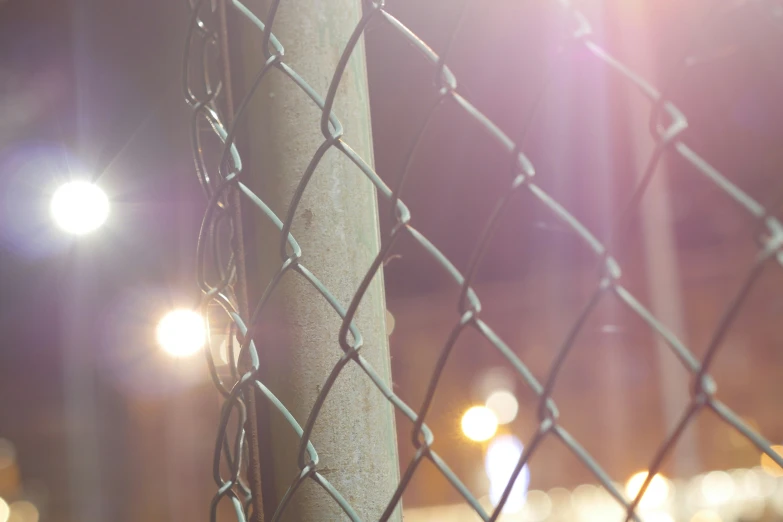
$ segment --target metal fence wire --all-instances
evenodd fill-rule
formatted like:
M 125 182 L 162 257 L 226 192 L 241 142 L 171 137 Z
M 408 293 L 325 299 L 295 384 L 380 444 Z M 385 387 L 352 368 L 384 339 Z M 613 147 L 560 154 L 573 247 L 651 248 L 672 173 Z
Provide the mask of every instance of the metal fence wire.
M 656 144 L 625 212 L 633 212 L 666 154 L 677 155 L 757 222 L 758 253 L 736 294 L 727 305 L 701 359 L 621 284 L 621 268 L 611 253 L 623 229 L 617 225 L 609 238 L 600 240 L 564 206 L 536 183 L 535 169 L 521 147 L 458 91 L 456 77 L 446 64 L 452 37 L 440 55 L 386 10 L 383 1 L 365 2 L 363 15 L 343 52 L 325 99 L 284 60 L 283 45 L 271 31 L 279 1 L 273 1 L 264 21 L 238 0 L 220 2 L 190 1 L 190 22 L 185 49 L 183 80 L 186 101 L 192 110 L 191 131 L 196 172 L 208 199 L 198 243 L 198 282 L 203 293 L 200 305 L 208 324 L 219 308 L 243 346 L 229 345 L 229 372 L 218 372 L 211 346 L 205 351 L 213 382 L 224 398 L 214 457 L 214 478 L 218 488 L 211 505 L 211 520 L 216 520 L 219 502 L 231 502 L 238 521 L 250 520 L 260 507 L 252 498 L 259 493 L 252 476 L 246 478 L 255 440 L 248 441 L 245 419 L 253 413 L 251 389 L 282 414 L 300 438 L 298 475 L 274 511 L 273 521 L 280 519 L 301 483 L 312 480 L 327 491 L 351 520 L 361 520 L 351 505 L 319 470 L 319 456 L 309 438 L 315 422 L 337 376 L 346 365 L 356 364 L 394 406 L 414 424 L 410 442 L 417 448 L 380 520 L 390 518 L 422 460 L 428 459 L 484 521 L 496 521 L 511 492 L 511 486 L 539 445 L 547 438 L 558 438 L 589 470 L 625 511 L 625 520 L 641 521 L 637 508 L 644 491 L 687 427 L 703 409 L 709 409 L 782 467 L 783 457 L 771 449 L 770 443 L 715 396 L 717 387 L 709 372 L 722 341 L 766 264 L 783 265 L 783 225 L 773 213 L 722 174 L 682 139 L 689 121 L 669 97 L 695 62 L 682 59 L 671 84 L 658 89 L 592 39 L 590 22 L 571 0 L 551 0 L 574 28 L 560 50 L 561 56 L 580 46 L 589 51 L 597 67 L 610 68 L 643 93 L 650 103 L 649 131 Z M 507 190 L 495 206 L 464 274 L 421 233 L 411 226 L 411 214 L 400 196 L 416 146 L 411 149 L 399 182 L 392 188 L 383 183 L 372 167 L 343 140 L 339 115 L 332 112 L 336 91 L 350 56 L 371 20 L 380 20 L 415 47 L 436 73 L 434 107 L 447 102 L 460 109 L 502 146 L 511 161 Z M 260 82 L 274 68 L 289 78 L 291 89 L 301 89 L 321 111 L 324 145 L 312 158 L 307 172 L 311 174 L 328 148 L 338 150 L 362 171 L 393 209 L 394 226 L 351 302 L 342 303 L 301 263 L 302 251 L 290 231 L 295 208 L 310 178 L 304 176 L 286 217 L 275 215 L 260 194 L 253 193 L 242 181 L 242 163 L 235 141 L 237 127 L 232 123 L 241 117 Z M 601 300 L 616 299 L 643 320 L 662 339 L 692 376 L 692 391 L 689 405 L 650 461 L 647 480 L 635 498 L 626 498 L 599 464 L 562 425 L 552 395 L 561 370 L 585 324 Z M 476 270 L 504 208 L 518 191 L 537 200 L 589 247 L 602 270 L 592 295 L 558 348 L 547 379 L 539 381 L 505 341 L 482 319 L 481 302 L 471 286 Z M 497 507 L 489 513 L 432 448 L 435 436 L 425 422 L 440 378 L 455 343 L 465 329 L 479 331 L 538 396 L 538 429 L 528 442 Z M 361 355 L 361 334 L 353 323 L 357 307 L 373 276 L 382 268 L 396 239 L 406 233 L 461 286 L 457 318 L 430 377 L 425 400 L 418 410 L 402 401 Z M 344 353 L 332 370 L 303 428 L 258 377 L 259 360 L 253 340 L 254 330 L 275 287 L 288 271 L 309 281 L 343 321 L 335 337 Z M 246 304 L 241 231 L 237 203 L 258 208 L 279 230 L 287 245 L 275 275 L 252 310 Z M 252 87 L 235 107 L 221 67 L 226 61 L 225 9 L 232 9 L 263 34 L 263 65 Z M 708 17 L 731 16 L 736 9 L 759 9 L 760 16 L 774 16 L 773 2 L 729 2 L 710 11 Z M 208 168 L 203 133 L 214 133 L 224 145 L 216 168 Z M 432 115 L 433 110 L 416 137 L 417 145 Z M 243 363 L 235 364 L 234 352 L 238 347 Z

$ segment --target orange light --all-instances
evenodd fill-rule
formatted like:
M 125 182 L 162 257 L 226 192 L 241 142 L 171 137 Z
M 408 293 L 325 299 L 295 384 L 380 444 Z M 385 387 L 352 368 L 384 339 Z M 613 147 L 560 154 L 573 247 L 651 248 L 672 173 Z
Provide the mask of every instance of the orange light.
M 163 350 L 174 357 L 186 357 L 194 354 L 202 348 L 206 341 L 206 326 L 200 314 L 195 311 L 186 309 L 178 309 L 170 312 L 163 317 L 157 326 L 157 340 Z
M 773 476 L 779 477 L 783 476 L 783 468 L 768 455 L 765 452 L 761 457 L 761 465 L 764 470 L 768 473 Z M 771 448 L 778 456 L 783 457 L 783 445 L 776 445 Z
M 462 431 L 468 439 L 478 442 L 482 442 L 487 440 L 494 436 L 498 427 L 498 421 L 496 416 L 493 411 L 484 406 L 475 406 L 470 408 L 464 413 L 461 423 Z
M 670 490 L 669 481 L 659 474 L 656 474 L 650 482 L 639 503 L 639 507 L 644 508 L 657 508 L 662 506 L 666 501 L 669 495 Z M 630 499 L 634 499 L 638 494 L 648 475 L 648 471 L 642 471 L 633 475 L 626 484 L 626 493 Z
M 20 500 L 12 503 L 9 507 L 10 514 L 7 522 L 39 522 L 40 515 L 38 510 L 35 505 L 28 501 Z

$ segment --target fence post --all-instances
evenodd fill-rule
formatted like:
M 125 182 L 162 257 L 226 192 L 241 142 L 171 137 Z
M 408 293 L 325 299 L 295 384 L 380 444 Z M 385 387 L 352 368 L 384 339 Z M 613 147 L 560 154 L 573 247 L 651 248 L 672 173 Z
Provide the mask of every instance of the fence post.
M 319 457 L 318 471 L 343 495 L 363 521 L 377 520 L 387 506 L 399 481 L 399 473 L 393 407 L 354 362 L 349 362 L 342 370 L 318 416 L 311 439 Z M 301 263 L 317 276 L 346 309 L 380 247 L 377 200 L 373 185 L 340 151 L 332 149 L 322 158 L 300 201 L 291 230 L 302 249 Z M 269 310 L 275 310 L 274 318 L 262 313 L 263 333 L 257 340 L 262 370 L 261 377 L 303 427 L 327 378 L 343 353 L 337 340 L 341 319 L 325 300 L 302 276 L 289 270 L 275 291 Z M 281 70 L 272 70 L 265 78 L 243 117 L 247 132 L 244 181 L 284 220 L 292 197 L 313 155 L 325 140 L 320 130 L 320 109 Z M 320 95 L 325 97 L 341 54 L 362 15 L 361 0 L 297 0 L 280 3 L 271 29 L 285 49 L 284 61 Z M 372 145 L 364 49 L 361 40 L 353 53 L 339 87 L 334 109 L 345 130 L 345 141 L 372 165 Z M 356 322 L 364 338 L 362 353 L 387 383 L 391 385 L 383 280 L 379 271 L 360 304 Z M 269 418 L 269 448 L 264 448 L 273 473 L 274 499 L 264 501 L 267 514 L 271 514 L 300 470 L 297 464 L 298 439 L 274 410 Z M 302 522 L 346 519 L 338 504 L 315 482 L 307 479 L 296 492 L 283 518 Z M 247 236 L 255 239 L 260 289 L 282 265 L 279 249 L 280 232 L 260 214 L 253 214 Z M 246 88 L 264 63 L 262 31 L 242 19 L 241 54 Z M 245 4 L 263 21 L 268 10 L 265 0 L 254 0 Z M 391 520 L 401 520 L 399 507 Z M 264 482 L 270 475 L 267 461 Z

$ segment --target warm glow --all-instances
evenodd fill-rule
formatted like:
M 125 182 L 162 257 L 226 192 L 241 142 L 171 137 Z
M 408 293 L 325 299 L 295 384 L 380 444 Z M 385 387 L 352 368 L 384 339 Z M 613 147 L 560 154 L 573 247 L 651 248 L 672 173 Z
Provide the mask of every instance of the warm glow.
M 10 511 L 9 522 L 39 522 L 39 512 L 35 505 L 27 501 L 15 501 L 10 506 Z
M 675 522 L 673 517 L 669 514 L 663 511 L 653 511 L 643 514 L 641 518 L 643 522 Z
M 556 487 L 549 490 L 547 493 L 550 498 L 553 507 L 553 511 L 563 513 L 563 511 L 567 512 L 570 510 L 571 502 L 571 491 L 562 487 Z
M 179 309 L 170 312 L 162 318 L 157 327 L 157 340 L 164 351 L 175 357 L 184 357 L 192 355 L 200 350 L 206 342 L 206 330 L 204 322 L 200 314 L 192 310 L 184 309 Z
M 537 490 L 528 491 L 524 508 L 525 519 L 533 521 L 542 521 L 547 519 L 552 512 L 552 503 L 550 498 L 545 492 Z
M 472 391 L 476 396 L 484 399 L 490 396 L 494 392 L 498 390 L 512 390 L 515 388 L 516 378 L 514 372 L 504 366 L 500 366 L 487 369 L 476 376 Z
M 580 513 L 589 511 L 593 508 L 600 502 L 601 496 L 600 489 L 594 485 L 584 484 L 575 488 L 572 493 L 571 503 L 575 510 Z
M 701 485 L 701 491 L 704 498 L 708 504 L 712 505 L 721 504 L 729 501 L 734 493 L 735 489 L 733 481 L 729 475 L 723 471 L 713 471 L 704 476 Z
M 661 507 L 666 501 L 669 495 L 670 486 L 668 480 L 659 474 L 656 474 L 650 482 L 639 503 L 639 507 L 646 509 Z M 643 471 L 635 474 L 630 478 L 626 484 L 626 494 L 630 499 L 634 499 L 638 494 L 648 475 L 648 471 Z
M 66 232 L 77 235 L 82 235 L 93 231 L 102 225 L 109 216 L 109 201 L 105 193 L 97 186 L 85 181 L 73 181 L 63 185 L 56 190 L 51 201 L 50 210 L 52 218 L 57 225 Z
M 10 467 L 14 465 L 15 461 L 15 451 L 14 447 L 12 443 L 6 439 L 0 439 L 0 471 Z M 3 520 L 0 517 L 0 522 Z
M 506 390 L 499 390 L 492 393 L 487 399 L 485 405 L 495 413 L 499 424 L 507 424 L 511 422 L 516 418 L 519 407 L 518 402 L 514 394 Z
M 498 425 L 498 420 L 494 413 L 488 408 L 484 406 L 473 406 L 464 413 L 461 423 L 462 430 L 466 437 L 473 441 L 480 442 L 488 440 L 496 433 Z
M 766 454 L 762 454 L 761 459 L 761 465 L 765 472 L 777 477 L 783 477 L 783 468 L 774 461 L 770 456 Z M 771 448 L 778 456 L 783 457 L 783 445 L 776 445 Z
M 220 362 L 224 365 L 229 365 L 229 338 L 227 335 L 220 344 L 219 349 L 219 354 Z M 236 336 L 233 336 L 233 348 L 234 362 L 237 366 L 239 364 L 239 360 L 241 345 L 239 341 Z
M 0 497 L 0 522 L 7 522 L 9 518 L 10 514 L 10 509 L 7 503 L 4 499 Z
M 487 449 L 485 460 L 485 470 L 490 482 L 489 499 L 493 506 L 497 506 L 512 476 L 524 449 L 521 440 L 511 435 L 503 435 L 492 440 Z M 503 513 L 515 513 L 523 509 L 530 480 L 529 468 L 526 464 L 517 476 L 512 487 L 510 494 L 503 508 Z
M 709 510 L 701 510 L 696 512 L 690 520 L 690 522 L 722 522 L 722 518 L 715 511 Z

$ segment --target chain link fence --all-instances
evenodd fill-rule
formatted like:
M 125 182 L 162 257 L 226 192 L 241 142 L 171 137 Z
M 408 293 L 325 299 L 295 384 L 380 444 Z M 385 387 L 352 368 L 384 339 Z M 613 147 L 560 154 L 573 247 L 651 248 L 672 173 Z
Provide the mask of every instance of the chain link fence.
M 717 386 L 709 372 L 728 330 L 766 265 L 783 265 L 783 225 L 774 213 L 728 179 L 686 143 L 684 136 L 689 121 L 671 99 L 700 57 L 691 55 L 680 61 L 668 84 L 656 88 L 593 39 L 590 22 L 574 1 L 551 0 L 571 27 L 571 36 L 561 43 L 560 57 L 580 47 L 588 51 L 596 67 L 609 68 L 649 99 L 649 132 L 656 145 L 625 209 L 608 238 L 598 238 L 565 207 L 536 183 L 536 170 L 524 151 L 524 139 L 514 140 L 463 96 L 447 63 L 455 32 L 439 54 L 385 9 L 384 2 L 364 2 L 363 13 L 343 51 L 327 93 L 319 93 L 284 59 L 284 44 L 271 32 L 279 2 L 272 2 L 268 14 L 254 13 L 237 0 L 218 3 L 200 0 L 190 3 L 190 23 L 185 50 L 183 80 L 186 100 L 192 110 L 191 131 L 196 171 L 208 200 L 198 244 L 198 282 L 203 292 L 201 308 L 209 324 L 220 324 L 219 316 L 229 319 L 228 371 L 220 371 L 209 346 L 205 353 L 214 385 L 225 399 L 215 447 L 214 477 L 217 487 L 209 518 L 216 521 L 219 502 L 231 502 L 237 521 L 260 519 L 260 489 L 253 475 L 258 456 L 252 453 L 258 437 L 253 431 L 253 391 L 284 417 L 299 438 L 298 474 L 278 505 L 268 510 L 275 521 L 284 514 L 300 484 L 310 480 L 325 490 L 351 521 L 361 517 L 321 471 L 318 453 L 310 439 L 318 414 L 338 375 L 348 365 L 357 365 L 394 407 L 414 424 L 410 440 L 399 442 L 415 445 L 415 457 L 403 468 L 400 481 L 380 520 L 389 520 L 421 462 L 430 461 L 484 522 L 497 520 L 522 469 L 545 439 L 558 439 L 594 474 L 595 478 L 625 510 L 625 520 L 641 521 L 637 508 L 646 488 L 686 429 L 707 408 L 783 467 L 783 457 L 772 450 L 769 442 L 716 397 Z M 629 220 L 666 155 L 676 155 L 758 224 L 754 231 L 759 249 L 754 263 L 748 267 L 741 286 L 726 307 L 702 357 L 698 356 L 624 286 L 621 268 L 613 255 Z M 635 498 L 626 498 L 596 460 L 562 425 L 552 396 L 563 366 L 584 326 L 601 300 L 616 299 L 645 322 L 661 338 L 693 378 L 690 403 L 651 460 L 647 479 Z M 556 350 L 556 356 L 546 379 L 538 380 L 510 346 L 482 318 L 482 303 L 472 286 L 483 255 L 504 211 L 515 198 L 534 198 L 592 251 L 600 273 L 590 298 Z M 528 442 L 498 505 L 489 512 L 432 448 L 435 435 L 425 423 L 441 376 L 457 339 L 467 328 L 477 331 L 498 351 L 538 397 L 538 429 Z M 449 273 L 461 290 L 454 325 L 431 374 L 424 403 L 416 407 L 402 401 L 361 354 L 362 334 L 354 323 L 356 311 L 372 278 L 384 265 L 396 240 L 405 234 Z M 504 149 L 509 161 L 507 190 L 497 203 L 463 273 L 437 247 L 411 224 L 411 214 L 400 196 L 415 152 L 437 106 L 447 103 L 465 113 Z M 435 73 L 435 101 L 404 162 L 405 170 L 392 188 L 376 174 L 369 159 L 360 157 L 344 139 L 339 115 L 332 112 L 335 96 L 350 57 L 370 22 L 388 24 L 398 36 L 413 45 Z M 344 155 L 368 178 L 393 210 L 393 226 L 350 303 L 341 303 L 302 262 L 302 250 L 290 230 L 296 209 L 311 176 L 324 154 L 332 149 Z M 253 340 L 271 294 L 283 277 L 302 277 L 311 284 L 341 319 L 341 328 L 333 334 L 343 353 L 324 384 L 304 427 L 259 378 L 259 357 Z M 262 194 L 253 193 L 243 181 L 242 159 L 236 145 L 237 125 L 259 85 L 273 68 L 288 78 L 291 89 L 301 89 L 319 110 L 324 143 L 314 155 L 285 216 L 276 216 Z M 253 308 L 247 307 L 239 203 L 257 208 L 280 231 L 281 255 L 278 270 Z M 226 58 L 225 9 L 231 10 L 264 36 L 254 83 L 237 105 L 231 100 Z M 716 5 L 707 14 L 697 36 L 717 17 L 733 17 L 738 10 L 753 10 L 760 20 L 773 20 L 781 8 L 776 2 L 750 1 Z M 223 148 L 210 151 L 204 137 L 217 135 Z M 548 76 L 559 66 L 557 60 L 549 66 Z M 528 128 L 536 122 L 535 114 L 528 120 Z M 545 81 L 539 100 L 549 85 Z M 235 334 L 241 346 L 231 342 Z

